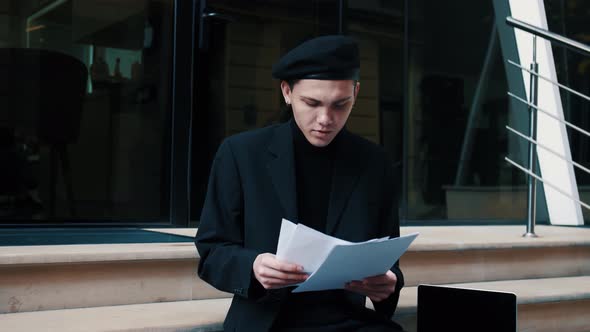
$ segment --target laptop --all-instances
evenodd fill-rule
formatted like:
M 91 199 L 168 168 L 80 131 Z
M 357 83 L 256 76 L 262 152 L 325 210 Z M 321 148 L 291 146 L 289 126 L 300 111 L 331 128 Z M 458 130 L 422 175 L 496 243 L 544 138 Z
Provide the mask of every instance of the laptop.
M 515 294 L 503 292 L 429 285 L 418 285 L 417 318 L 417 332 L 436 332 L 440 331 L 457 332 L 469 331 L 488 332 L 517 332 L 517 299 Z

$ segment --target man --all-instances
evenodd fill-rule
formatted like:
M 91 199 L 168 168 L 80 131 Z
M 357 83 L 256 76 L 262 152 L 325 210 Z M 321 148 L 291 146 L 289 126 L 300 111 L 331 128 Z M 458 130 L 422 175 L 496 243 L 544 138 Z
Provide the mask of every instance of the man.
M 281 80 L 281 90 L 286 104 L 291 105 L 293 117 L 289 122 L 236 135 L 225 140 L 219 148 L 212 167 L 208 190 L 195 243 L 200 254 L 199 277 L 221 290 L 233 293 L 234 297 L 224 324 L 224 331 L 399 331 L 399 326 L 391 321 L 403 283 L 403 275 L 396 265 L 388 273 L 358 281 L 350 281 L 344 289 L 304 293 L 291 293 L 292 287 L 286 287 L 303 281 L 308 277 L 301 266 L 277 260 L 275 255 L 282 218 L 301 223 L 336 237 L 355 242 L 386 236 L 399 237 L 399 226 L 394 205 L 396 188 L 391 163 L 380 147 L 348 132 L 344 127 L 358 95 L 360 62 L 357 44 L 352 39 L 342 36 L 324 36 L 307 41 L 289 52 L 273 68 L 273 77 Z M 372 300 L 376 311 L 365 309 L 366 296 Z

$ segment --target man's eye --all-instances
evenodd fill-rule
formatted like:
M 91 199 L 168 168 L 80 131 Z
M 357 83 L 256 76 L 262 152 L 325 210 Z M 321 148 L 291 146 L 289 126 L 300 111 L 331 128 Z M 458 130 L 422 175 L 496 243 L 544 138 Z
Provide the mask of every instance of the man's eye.
M 311 107 L 317 107 L 319 104 L 318 103 L 310 102 L 306 102 L 307 105 Z
M 346 103 L 344 104 L 337 104 L 333 106 L 337 109 L 345 109 L 347 105 Z

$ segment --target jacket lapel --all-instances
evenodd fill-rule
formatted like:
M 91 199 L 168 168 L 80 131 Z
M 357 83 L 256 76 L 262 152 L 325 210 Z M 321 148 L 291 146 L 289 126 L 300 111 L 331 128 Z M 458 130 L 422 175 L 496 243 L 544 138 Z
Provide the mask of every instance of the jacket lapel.
M 361 171 L 363 157 L 359 148 L 353 143 L 357 143 L 349 135 L 345 128 L 344 131 L 336 149 L 336 153 L 334 161 L 332 183 L 328 212 L 326 230 L 327 234 L 333 235 L 335 232 L 343 211 L 347 204 L 351 194 L 359 179 Z
M 292 133 L 288 122 L 285 124 L 281 125 L 276 128 L 273 138 L 268 148 L 270 159 L 267 166 L 269 173 L 285 214 L 283 217 L 295 222 L 297 219 L 297 210 L 294 157 Z

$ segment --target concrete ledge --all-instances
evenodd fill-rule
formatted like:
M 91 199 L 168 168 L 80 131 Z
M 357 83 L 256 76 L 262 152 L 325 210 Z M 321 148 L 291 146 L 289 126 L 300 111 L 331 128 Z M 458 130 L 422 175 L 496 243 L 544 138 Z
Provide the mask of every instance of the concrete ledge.
M 221 298 L 231 296 L 215 289 L 198 278 L 196 274 L 198 259 L 197 251 L 191 242 L 179 243 L 112 244 L 0 247 L 0 313 L 7 313 L 78 308 Z M 414 286 L 423 283 L 445 284 L 520 279 L 568 277 L 590 275 L 590 229 L 542 226 L 537 229 L 540 239 L 525 239 L 520 236 L 523 226 L 446 226 L 441 227 L 403 227 L 401 233 L 422 232 L 420 236 L 400 261 L 406 278 L 406 286 Z M 196 229 L 163 229 L 160 231 L 180 235 L 193 235 Z
M 43 311 L 0 315 L 0 326 L 7 331 L 24 332 L 41 330 L 66 332 L 83 330 L 91 332 L 122 331 L 221 331 L 222 324 L 230 304 L 231 298 L 146 304 Z M 590 326 L 590 317 L 586 314 L 590 308 L 590 276 L 581 277 L 524 280 L 459 284 L 451 285 L 458 287 L 494 290 L 517 293 L 519 307 L 519 331 L 579 331 L 581 327 Z M 417 287 L 408 287 L 403 290 L 395 320 L 403 324 L 408 331 L 415 331 L 416 295 Z
M 538 238 L 523 238 L 522 235 L 525 231 L 524 222 L 522 226 L 440 226 L 418 227 L 410 226 L 401 228 L 401 234 L 407 234 L 415 232 L 421 233 L 408 250 L 413 251 L 441 251 L 477 249 L 535 248 L 544 247 L 567 247 L 590 246 L 590 228 L 553 226 L 540 225 L 535 228 Z
M 1 247 L 0 256 L 0 266 L 43 264 L 70 263 L 82 263 L 116 261 L 168 260 L 173 259 L 189 259 L 193 260 L 198 257 L 196 249 L 193 243 L 141 243 L 137 244 L 108 244 L 86 245 L 61 245 L 39 246 L 11 246 Z
M 539 303 L 566 301 L 590 300 L 590 276 L 583 276 L 579 277 L 548 278 L 540 279 L 510 280 L 501 281 L 469 283 L 447 284 L 445 286 L 474 289 L 479 289 L 515 293 L 519 305 Z M 417 287 L 405 287 L 401 294 L 397 312 L 399 314 L 415 313 L 417 302 Z
M 518 313 L 519 321 L 518 325 L 519 331 L 526 332 L 552 332 L 556 331 L 565 332 L 573 332 L 590 331 L 590 318 L 588 314 L 590 311 L 590 300 L 580 300 L 576 301 L 555 302 L 518 305 Z
M 0 267 L 0 313 L 8 313 L 121 305 L 223 298 L 231 295 L 217 290 L 197 277 L 197 259 L 187 260 L 171 260 L 120 261 L 89 263 L 55 264 L 51 265 L 43 264 L 20 266 Z
M 590 276 L 576 277 L 552 278 L 472 283 L 453 284 L 447 285 L 454 287 L 490 290 L 515 293 L 517 297 L 519 314 L 518 321 L 518 330 L 530 332 L 551 331 L 587 331 L 579 327 L 587 328 L 590 324 L 590 317 L 587 313 L 590 308 Z M 394 319 L 405 327 L 408 332 L 416 331 L 417 293 L 417 287 L 406 287 L 402 291 Z
M 514 225 L 504 226 L 496 225 L 474 226 L 407 226 L 401 227 L 401 235 L 417 232 L 421 234 L 412 244 L 409 251 L 440 251 L 474 249 L 530 248 L 547 247 L 563 247 L 590 246 L 590 228 L 538 225 L 535 230 L 539 238 L 525 238 L 521 236 L 525 230 L 525 225 L 523 221 L 523 225 Z M 146 229 L 150 231 L 174 235 L 191 236 L 196 234 L 197 229 L 171 229 Z
M 474 249 L 530 248 L 547 247 L 565 247 L 590 246 L 590 228 L 582 227 L 570 227 L 539 225 L 535 227 L 538 238 L 522 238 L 525 228 L 524 221 L 522 225 L 512 225 L 506 226 L 496 225 L 474 226 L 407 226 L 401 227 L 401 235 L 417 232 L 421 233 L 412 244 L 409 251 L 440 251 Z M 175 235 L 192 236 L 196 234 L 197 229 L 146 229 L 150 231 Z
M 42 331 L 53 332 L 72 332 L 85 331 L 89 332 L 126 331 L 190 331 L 199 332 L 222 331 L 222 324 L 230 304 L 230 299 L 211 299 L 213 300 L 184 301 L 163 303 L 130 305 L 46 311 L 20 313 L 0 315 L 0 324 L 2 330 L 16 332 Z
M 440 284 L 529 279 L 567 277 L 590 275 L 590 246 L 557 247 L 553 246 L 525 248 L 478 249 L 431 251 L 409 251 L 399 260 L 406 280 L 406 286 L 414 286 L 425 283 Z
M 458 251 L 470 249 L 496 249 L 519 248 L 559 247 L 571 247 L 590 246 L 590 228 L 582 228 L 550 226 L 537 226 L 536 231 L 540 237 L 535 239 L 520 237 L 524 231 L 524 226 L 431 226 L 427 227 L 401 227 L 401 234 L 407 234 L 415 232 L 421 233 L 409 249 L 410 252 L 429 251 Z M 194 259 L 199 257 L 193 243 L 140 243 L 134 244 L 63 245 L 39 246 L 4 246 L 0 252 L 0 266 L 13 265 L 72 263 L 118 261 L 160 260 L 175 259 Z M 145 229 L 150 231 L 185 236 L 194 236 L 196 229 L 163 229 Z

